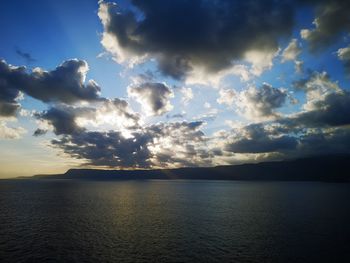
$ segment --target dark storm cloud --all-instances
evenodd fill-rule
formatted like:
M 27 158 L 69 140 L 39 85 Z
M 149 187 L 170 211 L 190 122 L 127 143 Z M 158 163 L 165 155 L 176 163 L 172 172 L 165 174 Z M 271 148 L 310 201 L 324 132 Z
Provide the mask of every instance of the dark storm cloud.
M 17 47 L 15 49 L 16 54 L 18 55 L 25 60 L 28 64 L 32 63 L 36 61 L 37 60 L 33 58 L 31 54 L 23 51 Z
M 309 45 L 309 49 L 314 52 L 319 51 L 328 46 L 334 43 L 340 37 L 342 33 L 350 32 L 350 2 L 347 0 L 324 0 L 314 1 L 304 1 L 316 5 L 316 14 L 314 22 L 314 29 L 306 29 L 301 31 L 301 36 L 308 41 Z
M 133 86 L 128 88 L 128 92 L 129 96 L 134 98 L 141 104 L 143 108 L 148 114 L 153 115 L 161 115 L 171 110 L 172 106 L 170 103 L 170 98 L 173 97 L 173 93 L 171 89 L 163 83 L 159 83 L 147 82 L 148 83 L 143 83 L 138 86 Z
M 85 76 L 88 70 L 88 66 L 86 62 L 82 60 L 72 59 L 64 62 L 55 69 L 51 71 L 47 71 L 37 68 L 30 73 L 28 73 L 25 67 L 17 67 L 9 65 L 3 60 L 0 61 L 0 81 L 2 90 L 5 89 L 15 93 L 19 90 L 36 99 L 46 102 L 55 102 L 72 103 L 84 100 L 87 101 L 100 100 L 99 96 L 100 88 L 97 83 L 92 80 L 85 84 Z
M 278 1 L 274 0 L 260 1 L 251 0 L 241 1 L 208 1 L 202 0 L 184 1 L 161 0 L 145 1 L 133 0 L 133 4 L 141 14 L 137 14 L 129 10 L 120 10 L 113 4 L 102 2 L 100 4 L 99 16 L 104 26 L 104 38 L 102 42 L 107 49 L 116 55 L 119 62 L 126 56 L 141 56 L 147 54 L 157 58 L 160 70 L 164 73 L 179 79 L 189 71 L 192 65 L 204 66 L 207 71 L 214 72 L 232 65 L 232 61 L 244 58 L 245 53 L 250 50 L 277 51 L 278 47 L 278 38 L 289 35 L 293 26 L 293 1 Z

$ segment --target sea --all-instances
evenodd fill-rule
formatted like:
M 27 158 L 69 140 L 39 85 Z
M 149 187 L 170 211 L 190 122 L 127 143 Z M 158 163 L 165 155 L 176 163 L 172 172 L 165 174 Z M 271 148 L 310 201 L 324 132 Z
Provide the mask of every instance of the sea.
M 66 180 L 41 179 L 37 180 L 0 180 L 0 262 L 196 262 L 302 262 L 326 262 L 331 263 L 350 262 L 350 184 L 344 183 L 300 182 L 257 182 L 235 181 L 177 180 L 113 181 Z

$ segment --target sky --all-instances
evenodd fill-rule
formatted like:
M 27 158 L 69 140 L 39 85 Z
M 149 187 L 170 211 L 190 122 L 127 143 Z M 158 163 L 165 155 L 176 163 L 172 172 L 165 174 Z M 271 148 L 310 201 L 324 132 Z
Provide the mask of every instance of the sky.
M 349 89 L 350 67 L 350 2 L 341 0 L 297 1 L 285 0 L 247 1 L 211 0 L 125 0 L 113 2 L 92 0 L 68 1 L 27 1 L 14 0 L 0 2 L 0 178 L 5 178 L 46 173 L 60 173 L 75 167 L 110 169 L 149 169 L 225 165 L 291 159 L 314 155 L 350 153 L 350 93 Z

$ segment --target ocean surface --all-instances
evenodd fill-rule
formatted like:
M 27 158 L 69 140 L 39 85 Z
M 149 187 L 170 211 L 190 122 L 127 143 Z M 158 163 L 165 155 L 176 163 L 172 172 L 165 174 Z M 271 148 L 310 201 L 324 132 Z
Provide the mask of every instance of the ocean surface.
M 0 262 L 211 262 L 327 262 L 331 263 L 350 262 L 350 184 L 303 182 L 249 182 L 227 181 L 156 181 L 102 181 L 64 180 L 0 180 Z

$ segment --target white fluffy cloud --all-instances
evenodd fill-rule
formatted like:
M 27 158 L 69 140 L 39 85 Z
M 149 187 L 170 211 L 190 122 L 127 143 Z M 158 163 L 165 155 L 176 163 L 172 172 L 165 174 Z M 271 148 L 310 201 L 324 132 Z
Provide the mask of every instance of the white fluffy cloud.
M 349 77 L 350 75 L 350 44 L 348 47 L 342 48 L 337 51 L 338 58 L 342 61 L 344 66 L 345 72 Z
M 220 89 L 219 92 L 219 99 L 218 97 L 217 102 L 220 104 L 224 104 L 230 107 L 231 106 L 233 105 L 236 94 L 234 90 L 230 89 Z
M 128 89 L 128 95 L 135 100 L 140 103 L 147 116 L 158 116 L 163 114 L 171 110 L 172 110 L 173 106 L 171 105 L 170 100 L 174 96 L 173 92 L 166 84 L 160 83 L 143 83 L 138 86 L 130 86 Z
M 304 90 L 306 93 L 306 101 L 303 106 L 304 110 L 310 111 L 315 109 L 320 101 L 323 101 L 325 97 L 332 93 L 340 92 L 341 90 L 337 82 L 332 82 L 329 76 L 326 72 L 313 72 L 308 78 L 298 81 L 294 83 L 295 87 L 298 89 Z
M 295 61 L 300 54 L 301 53 L 301 49 L 298 43 L 298 40 L 296 39 L 292 39 L 291 41 L 285 49 L 283 50 L 282 55 L 282 62 L 291 61 Z
M 248 119 L 254 120 L 258 120 L 272 118 L 278 116 L 276 109 L 283 106 L 287 99 L 288 95 L 287 90 L 279 88 L 274 88 L 269 84 L 265 83 L 259 88 L 255 87 L 251 87 L 237 94 L 238 95 L 235 104 L 237 107 L 240 114 L 244 116 Z
M 233 76 L 238 76 L 241 82 L 246 82 L 250 80 L 253 76 L 252 72 L 248 66 L 240 64 L 236 64 L 229 68 L 220 70 L 214 73 L 212 72 L 206 72 L 204 67 L 197 66 L 193 68 L 193 70 L 186 77 L 185 83 L 188 85 L 193 85 L 197 84 L 209 86 L 216 88 L 219 88 L 226 77 Z
M 20 127 L 12 127 L 8 126 L 8 122 L 1 120 L 0 121 L 0 139 L 18 139 L 22 137 L 22 135 L 26 133 L 27 132 L 24 128 Z
M 273 59 L 278 56 L 278 55 L 280 51 L 279 48 L 276 52 L 276 50 L 252 50 L 245 53 L 245 60 L 250 63 L 251 63 L 251 67 L 250 71 L 253 75 L 258 76 L 260 76 L 264 71 L 269 70 L 273 67 Z
M 339 59 L 344 60 L 350 60 L 350 46 L 344 48 L 340 48 L 337 52 Z
M 193 90 L 191 88 L 187 88 L 183 87 L 184 88 L 181 88 L 182 97 L 181 101 L 186 105 L 194 98 Z

